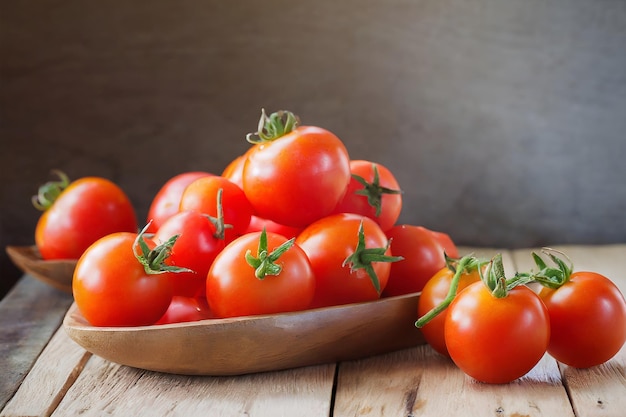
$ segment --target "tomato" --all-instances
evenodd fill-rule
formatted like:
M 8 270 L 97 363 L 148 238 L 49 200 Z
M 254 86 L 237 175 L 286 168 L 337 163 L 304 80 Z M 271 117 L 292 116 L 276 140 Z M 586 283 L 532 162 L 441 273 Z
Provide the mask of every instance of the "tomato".
M 245 154 L 237 157 L 229 163 L 226 167 L 222 172 L 221 176 L 227 179 L 237 185 L 243 189 L 243 184 L 242 180 L 243 168 L 246 158 Z
M 557 289 L 545 287 L 539 293 L 548 309 L 552 331 L 548 353 L 560 362 L 576 368 L 586 368 L 602 364 L 617 354 L 626 341 L 626 303 L 622 294 L 616 285 L 606 277 L 594 272 L 578 271 L 571 274 L 568 280 Z
M 74 273 L 72 287 L 75 301 L 81 313 L 88 322 L 95 326 L 137 326 L 153 324 L 162 317 L 168 308 L 172 297 L 170 282 L 167 273 L 159 273 L 149 274 L 135 254 L 136 242 L 138 238 L 136 233 L 118 232 L 106 236 L 98 240 L 89 247 L 78 260 Z M 152 265 L 149 269 L 156 271 L 156 265 Z
M 303 227 L 331 213 L 345 193 L 350 181 L 349 155 L 342 141 L 332 133 L 319 127 L 311 126 L 301 126 L 293 128 L 293 123 L 285 122 L 291 128 L 285 128 L 277 112 L 268 117 L 263 113 L 262 121 L 266 119 L 265 130 L 285 132 L 287 133 L 270 137 L 262 132 L 259 135 L 259 144 L 249 150 L 243 169 L 243 189 L 258 216 L 292 227 Z M 293 120 L 293 114 L 287 113 Z
M 283 236 L 269 232 L 252 232 L 239 237 L 226 246 L 214 261 L 207 276 L 206 287 L 206 297 L 211 310 L 217 317 L 228 317 L 267 314 L 303 310 L 309 307 L 315 291 L 315 278 L 307 256 L 301 248 Z
M 224 177 L 218 176 L 211 176 L 197 179 L 187 186 L 181 198 L 179 209 L 180 211 L 191 210 L 195 210 L 213 217 L 218 217 L 218 191 L 222 189 L 221 204 L 223 212 L 223 220 L 227 227 L 225 232 L 226 242 L 230 242 L 236 237 L 246 232 L 249 225 L 253 210 L 251 205 L 241 188 Z
M 386 232 L 387 237 L 391 240 L 391 250 L 394 255 L 401 256 L 405 259 L 392 264 L 388 283 L 383 296 L 392 296 L 421 291 L 431 277 L 446 265 L 444 251 L 451 257 L 458 257 L 458 251 L 447 234 L 436 232 L 421 226 L 407 225 L 396 225 Z
M 364 160 L 351 160 L 350 167 L 352 177 L 344 196 L 334 210 L 335 214 L 344 212 L 360 214 L 371 218 L 377 222 L 384 231 L 390 229 L 398 220 L 402 207 L 402 193 L 395 177 L 388 168 L 380 164 Z
M 197 321 L 213 318 L 213 315 L 204 296 L 200 297 L 173 296 L 170 304 L 166 312 L 155 324 L 166 324 Z
M 78 259 L 89 246 L 103 236 L 116 232 L 136 232 L 138 227 L 134 208 L 128 197 L 119 186 L 107 179 L 98 177 L 85 177 L 70 183 L 65 174 L 57 171 L 62 180 L 58 182 L 50 182 L 41 187 L 38 194 L 33 201 L 37 208 L 44 210 L 37 223 L 35 233 L 35 242 L 43 259 Z
M 187 210 L 175 214 L 166 220 L 154 235 L 153 240 L 158 244 L 164 243 L 174 236 L 179 236 L 172 246 L 170 256 L 164 261 L 168 265 L 173 265 L 191 270 L 170 275 L 174 295 L 180 295 L 189 297 L 205 295 L 206 276 L 211 265 L 216 256 L 225 246 L 223 231 L 223 224 L 218 225 L 219 220 L 210 218 L 205 214 L 192 210 Z
M 179 174 L 171 178 L 162 186 L 153 199 L 148 211 L 147 222 L 151 226 L 147 229 L 147 233 L 153 233 L 157 231 L 160 226 L 164 223 L 166 219 L 170 217 L 179 211 L 179 206 L 183 191 L 190 183 L 199 178 L 212 175 L 211 173 L 200 171 L 192 171 Z
M 550 336 L 550 325 L 547 308 L 539 297 L 526 286 L 518 286 L 509 291 L 507 295 L 501 298 L 496 298 L 482 281 L 468 285 L 463 291 L 458 293 L 448 308 L 444 327 L 445 341 L 450 357 L 462 371 L 479 381 L 487 383 L 507 383 L 524 375 L 532 369 L 545 354 Z
M 455 272 L 447 266 L 440 270 L 427 282 L 422 291 L 418 300 L 418 315 L 420 318 L 442 303 L 447 297 Z M 444 356 L 449 356 L 444 337 L 444 326 L 447 309 L 444 309 L 421 328 L 422 334 L 431 347 Z M 457 290 L 457 294 L 469 285 L 480 280 L 480 275 L 477 268 L 470 268 L 461 273 L 458 283 Z
M 350 213 L 342 213 L 328 216 L 313 223 L 304 229 L 296 239 L 296 244 L 302 247 L 311 262 L 316 279 L 316 292 L 312 307 L 320 307 L 366 301 L 378 299 L 388 280 L 391 262 L 398 259 L 392 257 L 387 238 L 377 223 L 368 217 Z
M 296 237 L 304 228 L 293 227 L 279 224 L 270 220 L 266 219 L 253 215 L 250 222 L 247 232 L 252 232 L 261 231 L 264 229 L 268 231 L 280 234 L 288 238 Z

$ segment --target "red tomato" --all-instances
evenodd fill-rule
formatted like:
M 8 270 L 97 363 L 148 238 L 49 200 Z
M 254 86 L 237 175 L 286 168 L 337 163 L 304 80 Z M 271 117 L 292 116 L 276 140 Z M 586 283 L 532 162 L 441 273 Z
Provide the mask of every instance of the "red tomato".
M 448 308 L 444 327 L 445 341 L 450 357 L 462 371 L 479 381 L 487 383 L 507 383 L 524 375 L 532 369 L 545 354 L 550 336 L 550 325 L 547 308 L 539 297 L 526 286 L 518 286 L 511 290 L 502 298 L 496 298 L 481 281 L 471 284 L 458 294 Z
M 120 232 L 108 235 L 98 240 L 87 249 L 79 259 L 74 272 L 72 285 L 74 298 L 79 310 L 88 322 L 95 326 L 137 326 L 153 324 L 163 316 L 169 306 L 172 296 L 168 274 L 148 274 L 134 253 L 137 237 L 135 233 Z
M 418 300 L 418 317 L 421 317 L 442 303 L 447 297 L 455 272 L 447 267 L 445 267 L 440 270 L 427 282 L 422 291 Z M 420 329 L 429 345 L 438 352 L 445 356 L 449 356 L 444 337 L 444 326 L 447 309 L 445 309 L 432 319 Z M 459 280 L 457 290 L 457 294 L 469 285 L 480 280 L 480 276 L 478 269 L 474 268 L 462 273 Z
M 243 235 L 232 242 L 217 256 L 207 275 L 206 290 L 206 297 L 211 310 L 218 317 L 229 317 L 277 313 L 303 310 L 309 307 L 315 291 L 315 280 L 309 260 L 303 250 L 283 236 L 273 233 L 256 232 Z
M 226 225 L 231 225 L 225 230 L 226 242 L 230 242 L 236 237 L 246 232 L 249 225 L 252 213 L 252 207 L 246 196 L 240 187 L 223 177 L 219 176 L 202 177 L 196 180 L 187 186 L 181 198 L 179 211 L 194 210 L 218 218 L 218 191 L 222 189 L 221 205 L 223 210 L 223 220 Z
M 363 249 L 369 252 L 376 251 L 378 258 L 391 255 L 387 238 L 376 222 L 367 217 L 350 213 L 342 213 L 325 217 L 306 227 L 296 238 L 296 244 L 302 248 L 310 259 L 316 279 L 316 292 L 312 307 L 319 307 L 367 301 L 378 299 L 388 280 L 391 259 L 384 261 L 363 261 L 362 266 L 347 260 L 357 252 L 356 258 L 365 258 L 359 255 Z M 365 248 L 358 248 L 361 234 Z
M 264 135 L 260 135 L 263 139 L 248 152 L 243 171 L 243 189 L 258 216 L 282 224 L 295 227 L 303 227 L 331 213 L 345 193 L 350 180 L 349 156 L 346 148 L 340 139 L 332 133 L 322 128 L 311 126 L 300 126 L 279 137 L 268 138 Z M 274 113 L 268 120 L 278 122 Z
M 243 189 L 242 175 L 243 171 L 243 167 L 246 159 L 246 154 L 239 156 L 230 162 L 223 171 L 221 176 L 227 179 L 237 185 Z
M 302 228 L 293 227 L 279 224 L 270 220 L 264 219 L 260 217 L 253 215 L 251 218 L 250 224 L 247 232 L 254 232 L 261 231 L 264 229 L 270 232 L 280 234 L 288 238 L 296 237 L 302 230 Z
M 197 211 L 187 210 L 175 214 L 166 220 L 158 230 L 153 238 L 156 244 L 166 243 L 172 236 L 179 236 L 173 245 L 169 257 L 165 260 L 166 264 L 192 270 L 189 272 L 180 272 L 170 275 L 174 295 L 180 295 L 190 297 L 205 295 L 206 276 L 211 265 L 216 256 L 225 246 L 224 236 L 220 234 L 213 220 L 206 215 Z
M 350 167 L 352 176 L 346 193 L 334 210 L 335 213 L 355 213 L 369 217 L 376 221 L 384 231 L 390 229 L 398 220 L 402 207 L 402 193 L 396 179 L 389 169 L 380 164 L 364 160 L 351 160 Z
M 213 318 L 214 317 L 204 297 L 194 297 L 174 296 L 166 312 L 155 324 L 166 324 L 197 321 Z
M 66 176 L 59 172 L 61 182 L 51 182 L 41 187 L 35 201 L 36 207 L 45 210 L 38 220 L 35 232 L 35 242 L 43 259 L 78 259 L 89 246 L 100 238 L 114 232 L 136 232 L 138 227 L 134 209 L 129 199 L 120 187 L 107 179 L 96 177 L 85 177 L 70 183 Z
M 387 237 L 391 240 L 391 250 L 394 255 L 401 256 L 405 259 L 392 264 L 389 280 L 383 296 L 393 296 L 421 291 L 429 279 L 442 268 L 446 265 L 444 254 L 444 250 L 452 257 L 458 256 L 458 251 L 448 236 L 449 243 L 445 242 L 446 234 L 432 231 L 421 226 L 407 225 L 396 225 L 386 232 Z
M 547 352 L 558 361 L 573 367 L 586 368 L 602 364 L 617 354 L 626 341 L 626 303 L 622 294 L 615 284 L 603 275 L 593 272 L 579 271 L 573 273 L 563 285 L 556 289 L 544 288 L 540 291 L 540 295 L 547 307 L 549 313 L 551 326 L 551 336 Z
M 192 171 L 179 174 L 169 179 L 161 188 L 157 193 L 154 198 L 149 209 L 146 222 L 151 224 L 146 233 L 153 233 L 157 231 L 160 226 L 164 223 L 166 219 L 170 217 L 179 211 L 179 206 L 183 191 L 190 183 L 199 178 L 212 175 L 208 172 L 196 171 Z

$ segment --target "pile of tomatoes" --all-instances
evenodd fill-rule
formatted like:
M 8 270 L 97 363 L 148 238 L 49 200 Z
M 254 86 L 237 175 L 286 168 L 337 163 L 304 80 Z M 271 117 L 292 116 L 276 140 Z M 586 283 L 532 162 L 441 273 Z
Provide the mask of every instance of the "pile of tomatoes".
M 168 180 L 154 197 L 145 223 L 140 229 L 132 204 L 119 186 L 103 178 L 85 177 L 71 183 L 61 172 L 59 181 L 44 185 L 35 199 L 35 205 L 44 210 L 36 229 L 36 242 L 43 259 L 79 259 L 73 276 L 73 294 L 80 312 L 93 326 L 145 326 L 217 318 L 289 312 L 357 302 L 422 291 L 416 317 L 427 342 L 440 353 L 451 357 L 462 370 L 479 380 L 496 383 L 507 382 L 524 375 L 547 351 L 566 364 L 584 367 L 602 363 L 614 355 L 626 340 L 626 308 L 623 296 L 608 279 L 595 277 L 587 284 L 588 273 L 575 273 L 555 256 L 556 267 L 549 267 L 536 255 L 538 271 L 506 279 L 499 257 L 486 261 L 467 256 L 461 258 L 450 236 L 418 225 L 398 224 L 403 193 L 391 170 L 376 161 L 352 160 L 342 140 L 322 127 L 300 125 L 298 118 L 285 110 L 268 116 L 263 111 L 257 132 L 248 135 L 249 150 L 233 160 L 219 175 L 207 172 L 184 172 Z M 547 287 L 538 294 L 524 285 L 536 281 Z M 581 302 L 593 290 L 595 302 Z

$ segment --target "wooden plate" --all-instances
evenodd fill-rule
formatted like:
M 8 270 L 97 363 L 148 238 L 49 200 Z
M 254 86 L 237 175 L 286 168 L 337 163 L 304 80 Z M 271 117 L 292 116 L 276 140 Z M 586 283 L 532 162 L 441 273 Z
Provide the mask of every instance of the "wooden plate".
M 284 369 L 361 358 L 414 346 L 425 343 L 422 334 L 416 327 L 418 293 L 386 298 L 377 301 L 324 308 L 292 313 L 222 319 L 211 319 L 187 323 L 133 327 L 93 327 L 83 317 L 74 303 L 64 318 L 63 325 L 69 336 L 86 350 L 113 362 L 138 368 L 169 373 L 193 375 L 235 375 Z
M 43 260 L 36 246 L 7 246 L 6 251 L 13 262 L 20 270 L 56 288 L 72 294 L 72 279 L 77 260 Z

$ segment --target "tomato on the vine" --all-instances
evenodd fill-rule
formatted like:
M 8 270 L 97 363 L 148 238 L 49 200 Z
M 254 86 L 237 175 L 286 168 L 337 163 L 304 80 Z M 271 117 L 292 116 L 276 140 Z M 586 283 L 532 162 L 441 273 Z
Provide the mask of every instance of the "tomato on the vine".
M 551 335 L 548 353 L 561 363 L 578 368 L 586 368 L 602 364 L 617 354 L 626 341 L 626 302 L 618 287 L 607 277 L 598 273 L 589 271 L 573 271 L 573 266 L 568 266 L 559 258 L 550 251 L 549 256 L 557 263 L 558 268 L 549 268 L 536 254 L 532 254 L 540 270 L 532 277 L 544 285 L 539 294 L 548 309 L 551 326 Z
M 262 231 L 249 233 L 237 238 L 225 247 L 215 259 L 208 273 L 206 283 L 206 298 L 212 312 L 218 317 L 229 317 L 266 314 L 304 310 L 310 306 L 315 290 L 315 278 L 309 261 L 304 251 L 295 242 L 275 233 Z
M 446 265 L 444 253 L 453 258 L 458 257 L 458 250 L 447 234 L 441 232 L 433 231 L 421 226 L 409 225 L 395 225 L 385 233 L 391 241 L 391 250 L 394 255 L 402 256 L 404 260 L 392 264 L 388 283 L 384 293 L 385 297 L 421 291 L 431 277 Z
M 345 193 L 350 180 L 349 154 L 342 141 L 330 131 L 314 126 L 297 126 L 297 118 L 291 112 L 278 112 L 268 116 L 263 112 L 259 129 L 255 138 L 248 134 L 248 140 L 257 144 L 246 153 L 247 157 L 243 169 L 243 189 L 258 216 L 289 226 L 303 227 L 331 213 Z
M 40 187 L 38 195 L 33 197 L 34 206 L 43 211 L 37 223 L 35 233 L 35 243 L 43 259 L 78 259 L 89 246 L 100 238 L 114 232 L 136 232 L 138 227 L 134 208 L 128 197 L 120 187 L 108 179 L 97 177 L 84 177 L 70 183 L 68 177 L 60 171 L 55 171 L 60 177 L 60 181 L 51 181 Z
M 365 160 L 350 160 L 350 168 L 352 177 L 344 196 L 335 208 L 333 213 L 355 213 L 370 217 L 377 222 L 383 231 L 389 230 L 396 222 L 400 215 L 402 207 L 402 192 L 395 177 L 388 168 L 380 164 Z
M 304 250 L 311 262 L 316 277 L 316 292 L 312 307 L 319 307 L 375 300 L 379 298 L 388 281 L 391 263 L 401 259 L 392 256 L 387 237 L 377 223 L 368 217 L 350 213 L 342 213 L 324 217 L 305 228 L 296 239 L 296 243 Z
M 170 217 L 179 211 L 180 201 L 184 190 L 189 184 L 199 178 L 212 175 L 211 173 L 200 171 L 192 171 L 179 174 L 171 178 L 162 186 L 154 197 L 148 211 L 147 221 L 151 225 L 145 232 L 152 233 L 156 232 L 163 223 Z

